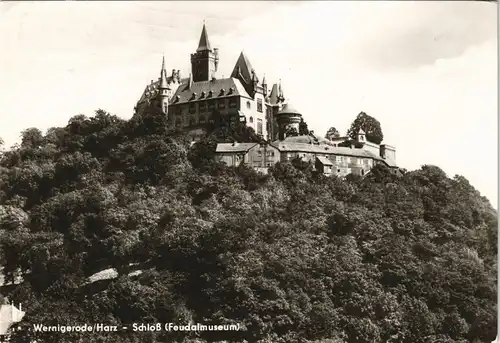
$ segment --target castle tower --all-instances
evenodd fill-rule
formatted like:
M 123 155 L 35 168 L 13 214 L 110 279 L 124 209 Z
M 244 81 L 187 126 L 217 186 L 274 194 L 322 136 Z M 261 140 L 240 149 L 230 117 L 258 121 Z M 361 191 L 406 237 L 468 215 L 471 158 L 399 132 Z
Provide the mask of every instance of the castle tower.
M 361 143 L 365 143 L 366 141 L 366 133 L 362 130 L 364 129 L 360 128 L 357 134 L 357 141 Z
M 159 104 L 163 113 L 163 114 L 167 115 L 168 114 L 168 110 L 169 92 L 170 88 L 167 81 L 167 76 L 165 66 L 165 57 L 163 56 L 161 73 L 159 86 L 158 87 L 158 98 Z
M 279 140 L 283 140 L 287 137 L 288 133 L 293 128 L 298 134 L 299 130 L 299 126 L 301 122 L 302 118 L 302 114 L 292 107 L 290 104 L 287 103 L 283 105 L 283 107 L 277 114 L 277 120 L 279 128 Z
M 214 77 L 217 70 L 219 58 L 218 57 L 218 49 L 212 49 L 209 40 L 205 24 L 204 23 L 198 46 L 195 54 L 191 54 L 191 66 L 193 78 L 193 82 L 204 81 L 209 81 Z
M 268 98 L 268 95 L 267 82 L 264 74 L 262 81 L 262 84 L 264 96 L 267 102 Z

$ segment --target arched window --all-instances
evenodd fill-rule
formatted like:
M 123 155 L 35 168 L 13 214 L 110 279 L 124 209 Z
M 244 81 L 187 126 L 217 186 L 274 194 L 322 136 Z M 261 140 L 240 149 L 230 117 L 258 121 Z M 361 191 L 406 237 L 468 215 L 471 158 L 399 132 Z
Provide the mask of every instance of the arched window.
M 253 123 L 253 117 L 250 117 L 249 120 L 250 123 Z
M 250 101 L 247 101 L 246 105 L 249 110 L 251 108 L 251 104 Z

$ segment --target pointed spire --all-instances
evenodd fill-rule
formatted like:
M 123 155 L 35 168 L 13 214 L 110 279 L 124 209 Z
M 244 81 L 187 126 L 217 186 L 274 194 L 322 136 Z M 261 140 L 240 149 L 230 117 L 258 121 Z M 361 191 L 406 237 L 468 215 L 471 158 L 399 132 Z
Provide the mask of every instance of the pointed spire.
M 281 79 L 279 80 L 278 93 L 278 100 L 282 102 L 286 101 L 285 100 L 284 94 L 282 88 Z
M 273 84 L 269 97 L 269 100 L 272 105 L 274 105 L 278 104 L 278 88 L 277 84 Z
M 252 72 L 252 80 L 255 84 L 256 83 L 259 81 L 257 76 L 254 70 L 252 68 L 251 74 Z
M 190 72 L 188 82 L 187 88 L 188 86 L 188 89 L 191 89 L 192 88 L 193 80 L 192 74 Z
M 202 32 L 200 37 L 199 44 L 197 50 L 197 52 L 209 50 L 211 51 L 212 50 L 210 44 L 206 28 L 205 22 L 204 21 Z
M 169 89 L 168 83 L 167 80 L 165 65 L 165 57 L 163 54 L 162 65 L 160 81 L 159 89 Z
M 264 74 L 262 81 L 262 85 L 265 86 L 263 85 L 267 86 L 267 84 L 266 79 Z
M 242 77 L 245 82 L 250 82 L 254 79 L 252 74 L 253 68 L 244 52 L 242 51 L 239 56 L 235 66 L 231 75 L 231 77 L 238 78 Z

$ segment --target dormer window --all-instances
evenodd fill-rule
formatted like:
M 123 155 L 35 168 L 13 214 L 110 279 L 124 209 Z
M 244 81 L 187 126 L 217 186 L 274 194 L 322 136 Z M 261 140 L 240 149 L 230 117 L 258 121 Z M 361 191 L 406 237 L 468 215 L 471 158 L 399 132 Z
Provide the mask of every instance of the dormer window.
M 180 102 L 180 97 L 178 94 L 175 99 L 177 103 L 179 100 Z
M 205 97 L 206 94 L 203 90 L 201 93 L 201 97 L 200 95 L 201 98 Z
M 220 96 L 224 95 L 225 91 L 225 89 L 221 89 L 219 95 Z
M 191 100 L 195 100 L 196 98 L 196 93 L 193 93 L 190 99 Z
M 212 97 L 213 95 L 213 93 L 211 89 L 208 93 L 208 97 Z
M 235 88 L 231 87 L 230 86 L 228 94 L 233 94 L 234 90 L 234 89 Z

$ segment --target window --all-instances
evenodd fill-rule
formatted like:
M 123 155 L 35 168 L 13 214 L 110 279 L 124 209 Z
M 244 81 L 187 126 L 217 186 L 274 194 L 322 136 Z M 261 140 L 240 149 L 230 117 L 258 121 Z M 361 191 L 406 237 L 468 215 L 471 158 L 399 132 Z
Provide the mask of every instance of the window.
M 201 115 L 199 119 L 200 124 L 201 123 L 205 123 L 205 116 Z
M 237 100 L 235 99 L 230 99 L 229 102 L 229 107 L 232 108 L 236 108 L 237 106 Z
M 214 109 L 215 107 L 215 103 L 212 101 L 211 100 L 208 104 L 208 108 L 210 109 Z
M 258 98 L 260 99 L 257 99 L 257 111 L 262 113 L 263 112 L 263 108 L 262 99 Z
M 341 162 L 341 156 L 336 156 L 336 162 L 339 163 Z
M 250 123 L 253 123 L 253 117 L 250 117 L 249 120 Z
M 249 110 L 251 108 L 251 104 L 250 101 L 248 101 L 247 100 L 246 105 Z
M 191 104 L 189 107 L 189 113 L 193 114 L 196 113 L 196 106 L 195 104 Z
M 224 100 L 220 100 L 218 106 L 221 110 L 222 109 L 226 108 L 226 105 Z
M 207 103 L 205 102 L 201 102 L 199 105 L 200 112 L 201 111 L 206 111 L 207 107 Z
M 263 126 L 262 119 L 258 119 L 257 126 L 257 134 L 258 134 L 262 135 L 263 133 Z

